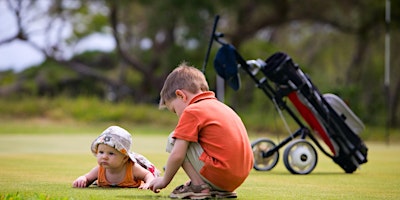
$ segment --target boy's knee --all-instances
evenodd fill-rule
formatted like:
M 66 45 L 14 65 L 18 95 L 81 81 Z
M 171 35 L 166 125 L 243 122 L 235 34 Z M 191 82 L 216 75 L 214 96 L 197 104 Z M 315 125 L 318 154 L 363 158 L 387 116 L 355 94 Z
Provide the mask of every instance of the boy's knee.
M 174 132 L 171 132 L 168 138 L 167 144 L 166 147 L 166 152 L 171 153 L 172 151 L 173 145 L 174 147 L 175 140 L 172 136 Z

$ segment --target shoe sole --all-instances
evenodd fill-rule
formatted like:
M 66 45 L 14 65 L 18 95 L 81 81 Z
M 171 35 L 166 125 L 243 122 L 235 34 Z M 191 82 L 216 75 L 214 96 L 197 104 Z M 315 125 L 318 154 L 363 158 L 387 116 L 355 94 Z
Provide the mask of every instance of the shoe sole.
M 211 197 L 220 198 L 237 198 L 237 193 L 235 192 L 226 192 L 216 191 L 212 191 L 211 193 Z
M 205 194 L 189 192 L 190 193 L 174 194 L 170 194 L 169 198 L 174 199 L 204 199 L 215 198 L 219 199 L 232 198 L 237 198 L 237 194 L 236 193 L 228 192 L 224 192 L 214 191 L 210 193 L 212 194 Z
M 205 199 L 213 197 L 210 194 L 206 193 L 199 193 L 189 192 L 187 193 L 175 194 L 171 194 L 170 193 L 169 198 L 174 199 Z

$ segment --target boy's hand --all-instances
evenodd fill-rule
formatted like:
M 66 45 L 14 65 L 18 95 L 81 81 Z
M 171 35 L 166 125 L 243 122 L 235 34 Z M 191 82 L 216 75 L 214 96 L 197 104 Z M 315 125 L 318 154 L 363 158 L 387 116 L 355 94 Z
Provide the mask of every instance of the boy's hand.
M 87 178 L 85 176 L 81 176 L 77 178 L 73 183 L 73 187 L 82 188 L 87 187 Z
M 155 193 L 159 193 L 161 189 L 165 188 L 167 184 L 164 183 L 164 179 L 163 177 L 159 177 L 157 178 L 156 178 L 150 183 L 148 188 L 154 192 Z

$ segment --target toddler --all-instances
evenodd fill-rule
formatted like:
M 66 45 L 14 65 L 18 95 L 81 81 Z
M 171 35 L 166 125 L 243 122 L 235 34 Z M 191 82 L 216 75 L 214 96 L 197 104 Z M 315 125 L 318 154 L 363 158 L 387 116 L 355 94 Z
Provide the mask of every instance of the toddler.
M 97 180 L 97 185 L 100 187 L 124 187 L 144 189 L 148 189 L 149 184 L 154 178 L 159 176 L 160 173 L 153 164 L 140 154 L 130 152 L 132 141 L 130 133 L 124 129 L 118 126 L 111 126 L 104 131 L 101 135 L 92 142 L 91 149 L 92 153 L 96 156 L 98 165 L 91 170 L 86 174 L 79 177 L 73 182 L 73 187 L 79 187 L 77 188 L 87 187 Z

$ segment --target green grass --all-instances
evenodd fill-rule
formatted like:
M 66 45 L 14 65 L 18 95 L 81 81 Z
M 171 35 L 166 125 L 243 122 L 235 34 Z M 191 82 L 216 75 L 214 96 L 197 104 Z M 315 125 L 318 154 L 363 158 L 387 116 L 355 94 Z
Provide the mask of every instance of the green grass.
M 95 165 L 96 161 L 89 149 L 91 141 L 103 130 L 109 125 L 108 123 L 92 124 L 69 123 L 57 124 L 46 122 L 37 122 L 26 125 L 17 126 L 18 120 L 11 123 L 0 123 L 0 199 L 167 199 L 173 188 L 187 180 L 185 175 L 181 169 L 170 185 L 159 194 L 155 194 L 148 190 L 89 188 L 79 189 L 71 187 L 72 181 L 80 175 L 85 173 Z M 398 166 L 400 166 L 400 145 L 392 142 L 389 146 L 381 142 L 368 142 L 369 152 L 368 157 L 369 161 L 353 174 L 347 174 L 329 158 L 320 153 L 317 167 L 310 175 L 293 175 L 288 172 L 280 159 L 276 167 L 268 172 L 263 172 L 252 170 L 250 175 L 243 185 L 237 190 L 238 199 L 400 199 L 400 174 Z M 164 150 L 166 137 L 171 129 L 154 126 L 124 124 L 133 134 L 133 150 L 142 153 L 152 161 L 161 169 L 164 165 L 168 155 Z M 34 129 L 41 126 L 43 133 Z M 253 140 L 261 136 L 253 135 L 251 139 Z
M 179 171 L 172 183 L 159 194 L 137 189 L 113 189 L 95 188 L 77 189 L 71 187 L 72 181 L 80 175 L 85 173 L 95 165 L 96 161 L 89 148 L 91 141 L 110 125 L 121 125 L 133 134 L 133 150 L 143 154 L 155 163 L 159 168 L 163 167 L 168 156 L 164 149 L 166 137 L 173 128 L 177 119 L 175 115 L 166 111 L 160 111 L 156 105 L 136 105 L 129 102 L 122 102 L 115 104 L 88 97 L 73 99 L 59 97 L 54 99 L 43 98 L 0 99 L 0 200 L 7 199 L 47 199 L 167 199 L 173 188 L 188 180 L 183 171 Z M 388 144 L 385 129 L 368 125 L 361 136 L 369 147 L 368 162 L 353 174 L 347 174 L 329 158 L 320 153 L 317 168 L 309 175 L 292 175 L 285 168 L 281 158 L 275 168 L 267 172 L 253 171 L 245 182 L 237 191 L 240 199 L 400 199 L 400 174 L 398 166 L 400 166 L 400 129 L 391 129 Z M 261 137 L 280 138 L 281 140 L 288 135 L 279 117 L 273 112 L 238 111 L 248 129 L 252 140 Z M 291 129 L 295 130 L 299 126 L 291 124 Z M 281 157 L 285 149 L 281 148 Z M 272 137 L 270 132 L 276 133 Z

